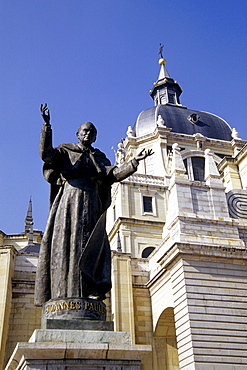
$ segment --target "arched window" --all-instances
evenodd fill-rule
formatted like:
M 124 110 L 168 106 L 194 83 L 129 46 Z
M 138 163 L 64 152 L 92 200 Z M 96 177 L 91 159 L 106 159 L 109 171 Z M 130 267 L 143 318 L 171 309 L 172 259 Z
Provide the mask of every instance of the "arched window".
M 205 172 L 204 167 L 205 169 L 205 158 L 203 157 L 195 156 L 193 157 L 189 157 L 184 160 L 184 163 L 186 168 L 186 172 L 191 180 L 198 181 L 205 181 L 204 178 Z
M 155 248 L 153 247 L 149 247 L 145 248 L 142 252 L 142 253 L 141 257 L 143 258 L 147 258 L 152 252 Z
M 189 179 L 193 181 L 205 181 L 205 156 L 204 151 L 198 150 L 183 150 L 185 151 L 181 152 L 184 163 L 186 170 L 186 175 L 187 173 Z M 220 163 L 221 159 L 222 159 L 218 153 L 216 154 L 213 153 L 213 157 L 216 164 Z

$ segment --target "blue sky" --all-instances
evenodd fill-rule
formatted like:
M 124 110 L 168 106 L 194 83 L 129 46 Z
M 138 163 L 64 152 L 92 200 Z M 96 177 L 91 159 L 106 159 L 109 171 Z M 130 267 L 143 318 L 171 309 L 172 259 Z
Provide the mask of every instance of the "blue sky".
M 121 138 L 126 136 L 127 127 L 134 124 L 139 112 L 154 105 L 148 93 L 159 74 L 158 58 L 159 43 L 164 43 L 164 54 L 170 76 L 178 81 L 183 90 L 181 102 L 189 108 L 207 111 L 219 115 L 239 131 L 240 137 L 247 140 L 246 119 L 247 115 L 246 90 L 247 25 L 246 20 L 247 4 L 245 0 L 234 1 L 222 0 L 180 0 L 170 1 L 162 0 L 20 0 L 3 0 L 0 4 L 0 100 L 1 139 L 0 152 L 0 230 L 6 233 L 17 233 L 23 231 L 28 202 L 31 195 L 33 203 L 34 227 L 43 231 L 47 217 L 49 186 L 43 178 L 41 171 L 42 164 L 38 152 L 40 131 L 42 123 L 39 112 L 39 104 L 47 102 L 51 112 L 51 121 L 53 129 L 54 146 L 67 142 L 76 142 L 75 133 L 80 123 L 91 120 L 98 128 L 98 138 L 95 146 L 104 151 L 113 163 L 114 157 L 112 147 L 116 147 Z

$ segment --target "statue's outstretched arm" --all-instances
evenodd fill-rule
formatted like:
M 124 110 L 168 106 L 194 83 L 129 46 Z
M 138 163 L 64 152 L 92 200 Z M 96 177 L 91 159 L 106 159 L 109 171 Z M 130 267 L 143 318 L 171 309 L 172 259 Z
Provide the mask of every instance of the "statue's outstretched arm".
M 52 130 L 50 122 L 50 113 L 47 104 L 41 104 L 40 109 L 42 117 L 44 121 L 42 128 L 40 139 L 40 155 L 42 160 L 47 163 L 52 163 L 52 161 L 55 155 L 56 155 L 56 151 L 53 147 L 52 142 Z
M 147 150 L 143 149 L 137 156 L 127 163 L 124 164 L 118 167 L 115 167 L 113 171 L 113 175 L 115 179 L 115 181 L 121 181 L 123 180 L 134 173 L 136 171 L 140 161 L 153 154 L 154 153 L 151 148 Z
M 142 160 L 143 160 L 147 157 L 152 155 L 153 154 L 154 154 L 153 150 L 151 149 L 146 150 L 145 147 L 135 158 L 138 162 L 138 163 Z

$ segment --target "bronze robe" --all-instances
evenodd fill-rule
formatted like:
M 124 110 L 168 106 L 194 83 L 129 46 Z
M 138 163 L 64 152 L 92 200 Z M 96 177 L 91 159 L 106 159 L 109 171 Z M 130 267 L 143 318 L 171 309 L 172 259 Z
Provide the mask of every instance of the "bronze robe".
M 83 148 L 78 144 L 64 144 L 56 148 L 49 149 L 44 166 L 44 176 L 51 184 L 51 207 L 41 246 L 37 271 L 35 289 L 35 305 L 40 306 L 50 299 L 70 297 L 86 297 L 90 295 L 97 295 L 103 300 L 106 294 L 111 288 L 111 256 L 109 244 L 105 229 L 105 213 L 111 202 L 110 192 L 112 183 L 116 181 L 121 181 L 136 171 L 138 163 L 135 159 L 120 167 L 111 166 L 110 162 L 102 152 L 91 147 L 87 149 Z

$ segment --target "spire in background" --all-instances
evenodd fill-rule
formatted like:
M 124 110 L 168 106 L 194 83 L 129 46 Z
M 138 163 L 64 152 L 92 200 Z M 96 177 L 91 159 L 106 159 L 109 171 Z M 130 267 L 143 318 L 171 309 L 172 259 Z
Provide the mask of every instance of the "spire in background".
M 28 237 L 28 246 L 30 246 L 34 244 L 33 239 L 33 224 L 32 207 L 32 203 L 31 196 L 29 201 L 27 213 L 25 220 L 25 227 L 24 232 L 29 234 Z
M 28 234 L 28 241 L 27 246 L 26 246 L 19 251 L 22 253 L 39 253 L 40 245 L 40 244 L 36 243 L 38 242 L 34 243 L 33 221 L 32 210 L 32 201 L 30 196 L 27 213 L 25 220 L 25 226 L 24 233 L 27 234 Z
M 25 220 L 25 227 L 24 232 L 27 233 L 28 233 L 33 226 L 32 208 L 32 203 L 31 196 L 29 201 L 27 213 Z

